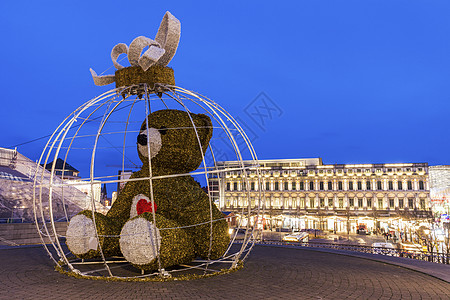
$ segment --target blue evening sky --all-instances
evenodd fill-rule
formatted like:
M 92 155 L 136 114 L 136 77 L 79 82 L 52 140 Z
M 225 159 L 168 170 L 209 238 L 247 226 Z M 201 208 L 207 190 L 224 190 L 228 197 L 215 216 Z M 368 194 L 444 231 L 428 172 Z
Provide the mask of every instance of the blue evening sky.
M 128 44 L 140 34 L 153 38 L 166 9 L 182 21 L 182 34 L 178 51 L 169 66 L 174 68 L 177 85 L 199 92 L 213 99 L 246 124 L 253 134 L 253 141 L 259 157 L 263 159 L 321 157 L 325 163 L 372 163 L 427 162 L 431 164 L 450 164 L 450 1 L 386 0 L 236 1 L 0 1 L 1 59 L 0 147 L 11 147 L 52 133 L 62 120 L 81 104 L 114 86 L 96 87 L 88 70 L 92 67 L 98 74 L 111 67 L 105 74 L 114 73 L 109 53 L 115 44 L 122 42 Z M 19 151 L 34 160 L 38 159 L 44 144 L 44 140 L 18 146 Z M 261 102 L 261 97 L 273 110 L 258 109 L 267 116 L 262 119 L 249 113 Z M 78 162 L 69 161 L 75 168 Z

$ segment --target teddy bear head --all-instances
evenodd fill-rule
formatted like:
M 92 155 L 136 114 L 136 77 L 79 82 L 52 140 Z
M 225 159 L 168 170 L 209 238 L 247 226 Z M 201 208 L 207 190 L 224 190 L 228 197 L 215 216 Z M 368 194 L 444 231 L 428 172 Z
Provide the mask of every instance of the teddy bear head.
M 149 169 L 149 163 L 151 163 L 153 173 L 162 175 L 169 174 L 185 173 L 196 170 L 200 165 L 209 144 L 212 134 L 212 124 L 211 120 L 207 115 L 190 113 L 184 111 L 169 109 L 152 112 L 144 121 L 141 126 L 137 141 L 138 154 L 143 164 L 142 170 L 145 171 Z

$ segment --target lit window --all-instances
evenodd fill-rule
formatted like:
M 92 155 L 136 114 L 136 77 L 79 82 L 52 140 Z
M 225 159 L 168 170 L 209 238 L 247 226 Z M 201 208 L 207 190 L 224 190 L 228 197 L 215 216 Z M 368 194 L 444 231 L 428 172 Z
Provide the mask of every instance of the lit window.
M 378 207 L 379 209 L 383 209 L 383 199 L 382 198 L 378 198 Z
M 315 202 L 313 198 L 311 199 L 310 200 L 310 208 L 314 208 L 315 207 L 314 203 L 315 205 L 314 201 Z
M 320 198 L 319 200 L 320 202 L 320 207 L 324 207 L 325 206 L 325 202 L 324 198 Z
M 343 199 L 341 198 L 339 198 L 338 202 L 339 200 L 339 208 L 343 208 Z

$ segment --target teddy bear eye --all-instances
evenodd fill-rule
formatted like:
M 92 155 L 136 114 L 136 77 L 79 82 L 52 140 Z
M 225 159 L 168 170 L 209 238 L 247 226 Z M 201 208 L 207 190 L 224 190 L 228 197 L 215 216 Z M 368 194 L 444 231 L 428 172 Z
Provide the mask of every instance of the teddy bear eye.
M 145 134 L 139 134 L 137 137 L 137 143 L 144 146 L 147 145 L 147 135 Z
M 159 131 L 161 135 L 165 135 L 166 134 L 168 129 L 167 128 L 163 126 L 163 127 L 160 128 Z

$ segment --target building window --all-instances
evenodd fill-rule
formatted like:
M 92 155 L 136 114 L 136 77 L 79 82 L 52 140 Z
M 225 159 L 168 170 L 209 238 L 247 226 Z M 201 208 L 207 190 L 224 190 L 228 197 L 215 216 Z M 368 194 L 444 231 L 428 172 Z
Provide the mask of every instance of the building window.
M 278 191 L 279 189 L 279 182 L 275 182 L 274 185 L 274 190 Z
M 402 208 L 400 209 L 404 208 L 404 199 L 399 199 L 399 208 Z
M 370 190 L 371 188 L 371 182 L 370 181 L 366 181 L 366 190 Z
M 325 205 L 325 199 L 324 198 L 320 198 L 319 200 L 320 204 L 320 207 L 324 207 Z
M 425 210 L 425 199 L 420 199 L 420 206 L 421 210 Z
M 315 205 L 314 201 L 315 202 L 314 198 L 311 198 L 310 201 L 310 208 L 314 208 L 315 207 L 314 203 Z
M 233 190 L 238 190 L 238 187 L 237 182 L 234 182 L 233 185 Z
M 300 207 L 305 207 L 305 198 L 300 198 Z
M 412 185 L 412 181 L 408 181 L 407 184 L 407 186 L 408 190 L 412 190 L 413 189 Z
M 328 181 L 328 190 L 333 190 L 333 186 L 332 181 Z
M 314 182 L 312 181 L 310 182 L 309 183 L 309 190 L 314 190 Z
M 358 207 L 361 208 L 363 207 L 363 199 L 362 198 L 358 198 Z
M 338 190 L 343 190 L 343 185 L 342 181 L 339 181 L 338 184 Z
M 388 188 L 389 190 L 393 190 L 393 181 L 388 181 Z
M 362 183 L 363 182 L 359 181 L 357 183 L 357 188 L 358 190 L 362 190 Z
M 319 184 L 319 188 L 320 190 L 324 190 L 324 183 L 321 181 Z
M 270 182 L 266 182 L 266 190 L 270 190 Z
M 425 189 L 424 186 L 424 181 L 420 180 L 419 183 L 419 190 L 424 190 Z
M 227 182 L 226 188 L 229 192 L 230 188 L 230 182 Z
M 398 181 L 398 190 L 402 190 L 403 188 L 402 181 Z
M 284 190 L 288 190 L 288 182 L 284 182 Z
M 255 189 L 255 182 L 251 182 L 251 190 L 254 191 Z
M 390 208 L 394 208 L 394 200 L 395 199 L 391 198 L 389 200 L 389 206 Z
M 299 185 L 300 190 L 304 190 L 304 182 L 303 181 L 299 183 L 300 187 Z
M 338 203 L 339 201 L 339 208 L 341 208 L 342 210 L 343 206 L 343 198 L 339 198 Z
M 367 201 L 367 207 L 370 208 L 372 207 L 372 199 L 368 198 L 370 199 L 365 200 Z
M 414 202 L 412 198 L 408 198 L 408 205 L 409 209 L 413 209 L 414 207 Z
M 349 198 L 349 206 L 352 207 L 354 206 L 354 199 L 353 198 Z
M 349 181 L 349 190 L 353 190 L 353 182 L 351 181 Z
M 328 198 L 328 207 L 332 208 L 334 206 L 333 203 L 333 201 L 334 203 L 333 198 Z
M 377 181 L 377 190 L 382 190 L 383 189 L 382 186 L 382 182 L 381 181 Z
M 382 198 L 378 198 L 378 207 L 379 209 L 383 209 L 383 199 Z

